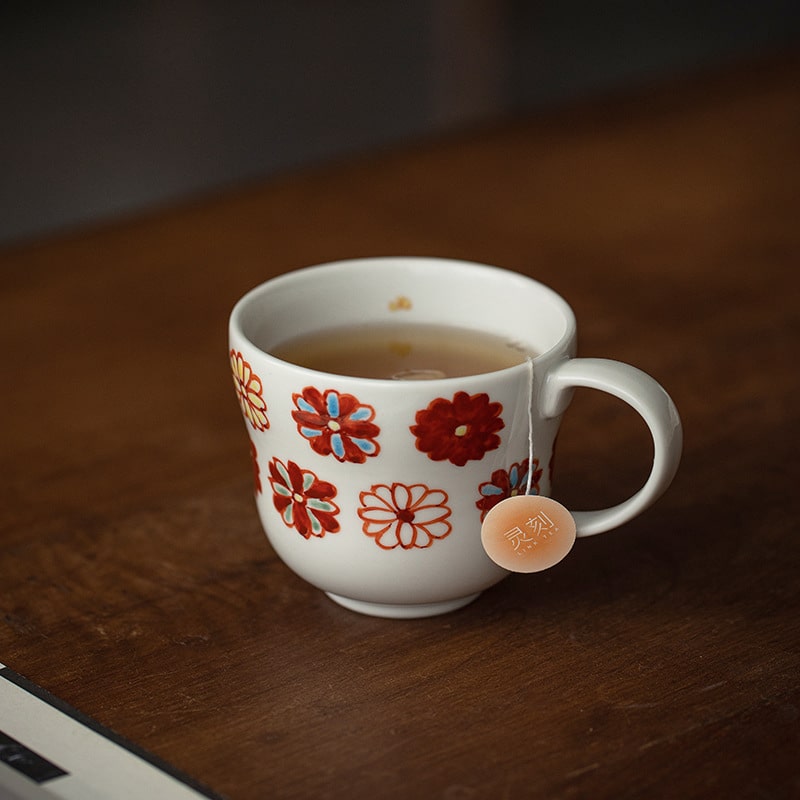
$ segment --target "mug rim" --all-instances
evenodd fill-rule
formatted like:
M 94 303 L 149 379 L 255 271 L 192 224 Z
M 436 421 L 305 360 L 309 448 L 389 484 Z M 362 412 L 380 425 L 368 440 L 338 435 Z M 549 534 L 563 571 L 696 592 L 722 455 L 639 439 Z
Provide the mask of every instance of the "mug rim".
M 518 271 L 474 261 L 434 256 L 371 256 L 342 259 L 299 267 L 268 279 L 250 289 L 235 302 L 229 317 L 229 334 L 243 340 L 262 357 L 284 367 L 292 368 L 310 375 L 332 377 L 342 381 L 409 387 L 407 383 L 388 378 L 354 376 L 310 368 L 282 359 L 260 346 L 245 332 L 242 318 L 247 310 L 263 295 L 290 283 L 306 279 L 323 270 L 364 267 L 370 263 L 386 266 L 390 263 L 405 262 L 420 266 L 426 262 L 495 275 L 524 284 L 533 284 L 561 314 L 564 322 L 564 330 L 560 337 L 549 347 L 536 355 L 509 367 L 463 376 L 436 378 L 423 381 L 427 387 L 442 386 L 463 382 L 466 377 L 474 377 L 500 375 L 529 368 L 552 358 L 559 352 L 569 355 L 570 342 L 576 337 L 576 317 L 569 303 L 555 290 L 538 280 Z

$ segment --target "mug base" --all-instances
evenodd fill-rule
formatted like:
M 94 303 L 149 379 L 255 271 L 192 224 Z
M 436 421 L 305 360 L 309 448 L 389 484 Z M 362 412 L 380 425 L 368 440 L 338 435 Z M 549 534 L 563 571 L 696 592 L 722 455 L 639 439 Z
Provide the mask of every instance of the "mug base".
M 352 611 L 371 616 L 398 619 L 408 619 L 429 617 L 451 612 L 466 606 L 477 598 L 482 593 L 480 592 L 456 599 L 434 603 L 416 604 L 392 604 L 374 603 L 347 598 L 330 592 L 325 592 L 327 596 L 336 603 Z

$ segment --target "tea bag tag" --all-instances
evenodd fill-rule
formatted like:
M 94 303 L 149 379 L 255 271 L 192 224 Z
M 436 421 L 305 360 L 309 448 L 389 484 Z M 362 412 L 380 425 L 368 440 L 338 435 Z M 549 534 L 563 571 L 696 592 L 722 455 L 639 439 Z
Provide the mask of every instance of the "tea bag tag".
M 489 557 L 500 566 L 512 572 L 527 573 L 542 571 L 555 565 L 569 553 L 576 539 L 576 525 L 573 517 L 565 507 L 553 499 L 537 495 L 517 495 L 503 500 L 490 510 L 482 523 L 481 538 L 484 549 Z

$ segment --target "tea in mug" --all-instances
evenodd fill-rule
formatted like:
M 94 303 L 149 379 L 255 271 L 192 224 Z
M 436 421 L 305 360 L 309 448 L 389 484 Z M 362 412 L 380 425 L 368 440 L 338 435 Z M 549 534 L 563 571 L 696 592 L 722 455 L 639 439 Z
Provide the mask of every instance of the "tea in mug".
M 311 369 L 341 375 L 365 378 L 405 380 L 426 380 L 466 376 L 495 371 L 520 364 L 535 355 L 528 347 L 500 336 L 479 330 L 431 324 L 374 323 L 333 328 L 308 334 L 286 341 L 271 349 L 273 355 L 283 360 Z

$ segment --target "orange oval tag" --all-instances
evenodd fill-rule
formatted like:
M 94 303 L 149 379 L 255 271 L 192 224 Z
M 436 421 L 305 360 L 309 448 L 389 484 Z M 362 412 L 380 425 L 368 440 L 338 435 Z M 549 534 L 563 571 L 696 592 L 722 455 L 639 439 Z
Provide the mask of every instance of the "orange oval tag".
M 570 551 L 576 539 L 576 526 L 573 517 L 565 507 L 553 499 L 536 495 L 520 495 L 502 500 L 488 512 L 482 524 L 481 533 L 482 544 L 488 556 L 501 567 L 514 572 L 529 573 L 545 570 L 560 562 Z

